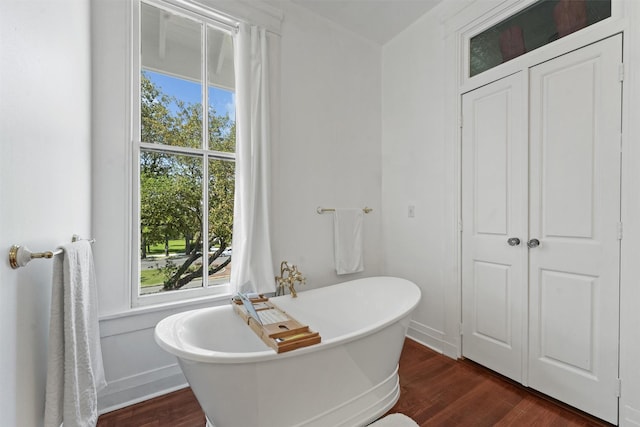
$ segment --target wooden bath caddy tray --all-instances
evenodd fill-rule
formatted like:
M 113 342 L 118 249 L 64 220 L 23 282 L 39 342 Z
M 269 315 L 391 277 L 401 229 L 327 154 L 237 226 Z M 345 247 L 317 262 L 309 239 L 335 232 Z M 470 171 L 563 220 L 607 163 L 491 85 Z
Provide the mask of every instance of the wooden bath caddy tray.
M 232 303 L 234 310 L 267 345 L 274 349 L 277 353 L 281 353 L 316 344 L 321 342 L 321 338 L 318 332 L 314 332 L 307 326 L 300 323 L 268 300 L 268 298 L 261 297 L 249 299 L 255 310 L 264 322 L 261 324 L 248 313 L 241 300 L 234 298 Z

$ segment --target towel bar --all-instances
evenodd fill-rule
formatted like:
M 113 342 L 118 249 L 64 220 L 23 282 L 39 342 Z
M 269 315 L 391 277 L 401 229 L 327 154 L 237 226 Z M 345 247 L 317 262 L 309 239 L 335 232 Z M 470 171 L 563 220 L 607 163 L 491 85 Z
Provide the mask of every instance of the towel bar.
M 333 212 L 337 209 L 333 208 L 327 208 L 317 207 L 316 211 L 318 214 L 322 214 L 328 212 Z M 373 211 L 373 209 L 365 206 L 363 209 L 362 209 L 365 214 L 367 214 Z
M 14 245 L 9 249 L 9 260 L 10 266 L 14 269 L 24 266 L 33 259 L 42 258 L 50 259 L 62 252 L 62 250 L 58 249 L 53 251 L 37 252 L 31 252 L 26 246 Z M 72 237 L 72 243 L 81 239 L 77 234 Z M 94 243 L 96 239 L 87 239 L 90 243 Z

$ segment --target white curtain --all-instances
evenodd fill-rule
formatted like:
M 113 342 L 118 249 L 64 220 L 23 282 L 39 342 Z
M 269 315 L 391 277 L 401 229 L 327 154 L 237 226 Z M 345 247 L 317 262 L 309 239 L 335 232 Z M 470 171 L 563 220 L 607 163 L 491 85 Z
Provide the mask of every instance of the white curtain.
M 236 179 L 233 234 L 233 264 L 231 276 L 232 291 L 267 293 L 276 291 L 270 242 L 269 217 L 269 192 L 270 170 L 269 147 L 270 143 L 269 104 L 268 48 L 266 30 L 241 23 L 235 45 L 236 107 Z

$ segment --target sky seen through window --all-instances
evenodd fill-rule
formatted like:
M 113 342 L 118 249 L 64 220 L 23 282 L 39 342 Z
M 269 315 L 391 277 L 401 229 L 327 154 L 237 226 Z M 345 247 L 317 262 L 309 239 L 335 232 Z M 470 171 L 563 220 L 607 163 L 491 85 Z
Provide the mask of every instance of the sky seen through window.
M 167 95 L 180 99 L 186 103 L 197 104 L 201 104 L 201 84 L 148 70 L 145 70 L 145 74 L 154 85 Z M 228 115 L 231 120 L 235 122 L 235 95 L 233 92 L 212 86 L 209 86 L 209 103 L 214 109 L 217 115 Z M 172 102 L 171 107 L 171 113 L 176 113 L 176 106 Z

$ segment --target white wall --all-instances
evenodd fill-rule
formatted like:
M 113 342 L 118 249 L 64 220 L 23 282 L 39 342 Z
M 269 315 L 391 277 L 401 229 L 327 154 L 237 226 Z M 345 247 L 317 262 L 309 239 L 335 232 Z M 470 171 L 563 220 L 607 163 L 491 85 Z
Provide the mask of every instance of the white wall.
M 271 29 L 280 26 L 279 17 L 284 13 L 279 48 L 272 68 L 281 72 L 272 101 L 279 107 L 272 148 L 272 208 L 274 268 L 278 271 L 282 259 L 297 265 L 308 280 L 301 291 L 353 278 L 376 275 L 383 271 L 381 238 L 381 160 L 380 47 L 286 2 L 274 2 L 284 10 L 266 6 L 248 10 L 259 3 L 208 0 L 228 11 L 239 12 L 244 8 L 254 21 L 264 19 Z M 193 304 L 131 310 L 129 261 L 125 243 L 130 239 L 130 215 L 126 201 L 130 191 L 126 159 L 131 150 L 128 139 L 130 62 L 128 0 L 92 0 L 93 100 L 93 170 L 94 174 L 92 211 L 96 244 L 95 253 L 100 293 L 102 345 L 108 386 L 99 397 L 100 411 L 112 409 L 182 386 L 185 382 L 174 357 L 161 350 L 153 341 L 153 328 L 160 319 L 175 312 L 228 301 L 212 300 Z M 330 215 L 318 215 L 315 208 L 320 205 L 331 207 L 372 207 L 375 211 L 365 216 L 365 273 L 338 277 L 333 266 L 333 226 Z
M 43 422 L 46 357 L 51 287 L 51 260 L 36 260 L 20 270 L 11 270 L 7 260 L 8 249 L 13 244 L 23 244 L 35 251 L 52 250 L 59 244 L 70 241 L 73 233 L 90 236 L 90 89 L 89 4 L 86 0 L 22 1 L 6 0 L 0 3 L 0 242 L 3 260 L 0 264 L 0 422 L 8 426 L 41 426 Z
M 380 47 L 294 5 L 283 3 L 285 17 L 282 28 L 281 95 L 281 137 L 275 141 L 272 154 L 273 174 L 273 255 L 277 265 L 283 260 L 296 264 L 307 278 L 307 284 L 300 289 L 309 289 L 355 278 L 382 274 L 383 269 L 381 228 L 381 158 Z M 363 273 L 338 277 L 335 272 L 333 260 L 333 229 L 332 214 L 316 214 L 317 206 L 332 207 L 372 207 L 374 211 L 364 216 L 365 269 Z
M 451 168 L 446 159 L 445 134 L 445 47 L 443 26 L 438 18 L 439 8 L 423 17 L 383 47 L 382 58 L 383 83 L 382 88 L 382 170 L 383 174 L 382 193 L 384 246 L 386 255 L 385 274 L 404 277 L 413 281 L 422 289 L 423 297 L 415 312 L 410 329 L 410 336 L 432 347 L 455 355 L 455 349 L 451 349 L 456 338 L 446 334 L 446 278 L 456 262 L 445 249 L 454 234 L 451 228 L 455 214 L 449 202 L 451 189 L 446 186 L 448 174 Z M 410 218 L 407 211 L 410 205 L 415 206 L 415 216 Z
M 623 55 L 626 66 L 626 74 L 624 82 L 623 123 L 622 206 L 623 237 L 622 241 L 621 280 L 620 376 L 622 383 L 619 424 L 626 426 L 640 426 L 640 370 L 637 365 L 640 358 L 640 341 L 637 334 L 640 329 L 640 311 L 637 306 L 640 299 L 640 267 L 637 244 L 640 238 L 640 152 L 639 138 L 640 134 L 640 123 L 637 119 L 640 115 L 640 24 L 640 3 L 630 0 L 624 2 L 625 13 L 628 18 L 627 29 L 624 34 L 624 50 Z

